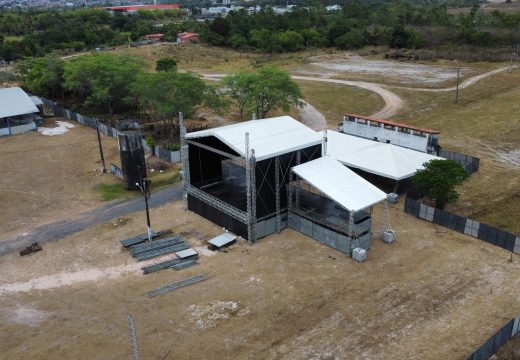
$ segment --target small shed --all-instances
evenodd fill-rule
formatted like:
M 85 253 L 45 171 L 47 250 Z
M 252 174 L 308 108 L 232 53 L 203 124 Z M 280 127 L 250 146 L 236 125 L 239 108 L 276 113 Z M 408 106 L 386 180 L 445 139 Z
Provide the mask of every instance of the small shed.
M 19 87 L 14 87 L 10 88 L 0 88 L 0 136 L 4 136 L 25 133 L 25 132 L 37 130 L 37 123 L 42 120 L 39 109 L 29 95 Z

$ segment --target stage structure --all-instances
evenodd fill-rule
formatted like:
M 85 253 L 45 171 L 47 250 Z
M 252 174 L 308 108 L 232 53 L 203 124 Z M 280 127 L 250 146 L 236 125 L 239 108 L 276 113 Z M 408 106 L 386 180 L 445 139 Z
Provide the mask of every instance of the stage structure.
M 187 134 L 181 118 L 181 155 L 183 163 L 183 179 L 188 209 L 245 238 L 251 243 L 262 237 L 280 231 L 287 226 L 287 185 L 290 180 L 292 167 L 321 157 L 324 139 L 322 134 L 316 132 L 289 116 L 282 116 L 273 118 L 254 120 L 222 127 L 189 133 Z
M 370 249 L 372 233 L 372 206 L 386 200 L 386 194 L 370 183 L 362 178 L 333 158 L 327 156 L 293 167 L 291 174 L 292 180 L 288 187 L 288 226 L 324 244 L 342 252 L 350 256 L 354 248 Z M 386 219 L 382 224 L 381 233 L 387 230 Z M 385 210 L 384 218 L 388 216 Z

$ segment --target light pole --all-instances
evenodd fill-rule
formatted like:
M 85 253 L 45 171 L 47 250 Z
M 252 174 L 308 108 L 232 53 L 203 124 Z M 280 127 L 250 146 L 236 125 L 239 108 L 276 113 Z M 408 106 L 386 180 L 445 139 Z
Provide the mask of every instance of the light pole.
M 147 188 L 147 182 L 146 178 L 141 178 L 141 184 L 137 183 L 136 182 L 136 186 L 138 186 L 141 191 L 145 201 L 146 214 L 147 222 L 147 227 L 148 241 L 151 241 L 151 229 L 149 211 L 148 203 L 148 199 L 150 195 L 149 191 Z

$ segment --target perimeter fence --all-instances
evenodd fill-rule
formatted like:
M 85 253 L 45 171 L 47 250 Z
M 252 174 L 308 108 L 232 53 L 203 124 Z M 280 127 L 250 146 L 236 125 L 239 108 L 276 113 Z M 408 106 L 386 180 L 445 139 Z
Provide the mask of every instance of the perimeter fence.
M 436 208 L 423 204 L 416 191 L 412 190 L 406 195 L 404 211 L 409 214 L 425 220 L 471 236 L 508 250 L 520 255 L 520 237 L 514 234 L 499 229 L 472 219 L 464 217 Z
M 470 175 L 474 173 L 479 170 L 480 159 L 472 156 L 461 153 L 456 152 L 443 149 L 440 149 L 438 156 L 449 160 L 453 160 L 463 166 L 466 171 Z
M 99 126 L 99 130 L 104 134 L 111 137 L 117 137 L 119 132 L 116 128 L 108 126 L 97 119 L 85 116 L 63 107 L 55 102 L 51 100 L 41 97 L 44 106 L 51 110 L 55 116 L 66 118 L 66 119 L 77 122 L 85 126 L 95 129 Z M 143 148 L 163 160 L 170 163 L 180 163 L 180 151 L 170 151 L 157 146 L 153 148 L 149 147 L 145 139 L 142 139 Z
M 470 355 L 466 360 L 488 360 L 492 356 L 504 345 L 512 338 L 520 332 L 520 317 L 516 317 L 508 322 L 490 338 L 477 350 Z

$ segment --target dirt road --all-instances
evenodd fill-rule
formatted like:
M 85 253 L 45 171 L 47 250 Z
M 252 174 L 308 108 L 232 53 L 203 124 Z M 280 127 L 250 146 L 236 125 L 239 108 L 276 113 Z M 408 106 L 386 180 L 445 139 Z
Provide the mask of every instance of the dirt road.
M 310 76 L 290 75 L 294 80 L 311 81 L 315 82 L 340 84 L 357 87 L 377 93 L 384 100 L 385 104 L 383 108 L 371 115 L 371 117 L 383 119 L 389 118 L 399 113 L 405 103 L 398 95 L 387 89 L 387 85 L 361 81 L 343 80 L 324 77 Z M 489 76 L 508 70 L 510 67 L 503 67 L 482 74 L 471 77 L 465 80 L 459 85 L 459 89 L 463 89 L 473 85 L 477 82 Z M 454 91 L 455 87 L 442 88 L 438 89 L 404 87 L 392 86 L 396 88 L 420 91 L 441 92 Z M 201 74 L 205 80 L 217 80 L 227 75 L 225 74 Z M 324 116 L 313 107 L 314 110 L 307 109 L 306 112 L 315 112 L 319 117 Z
M 307 102 L 303 100 L 303 106 L 298 109 L 301 118 L 301 122 L 312 129 L 318 131 L 325 130 L 327 127 L 327 122 L 325 116 L 320 112 L 313 106 Z
M 144 201 L 140 198 L 130 200 L 111 203 L 95 209 L 81 213 L 79 215 L 55 222 L 43 225 L 33 229 L 26 233 L 0 243 L 0 257 L 16 251 L 35 242 L 44 243 L 57 240 L 83 230 L 87 227 L 109 221 L 114 218 L 134 212 L 144 210 Z M 177 184 L 153 193 L 149 200 L 149 207 L 153 208 L 161 206 L 171 201 L 182 199 L 182 184 Z

